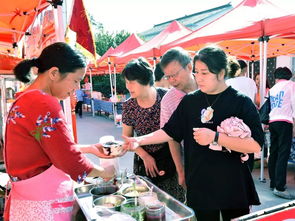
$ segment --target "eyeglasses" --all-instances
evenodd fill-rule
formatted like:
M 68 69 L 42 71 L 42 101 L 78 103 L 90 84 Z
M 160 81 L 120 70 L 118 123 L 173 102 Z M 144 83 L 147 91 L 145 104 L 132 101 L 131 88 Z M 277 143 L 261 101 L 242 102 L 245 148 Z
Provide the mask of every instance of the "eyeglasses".
M 171 78 L 175 79 L 178 75 L 180 72 L 180 71 L 184 69 L 182 66 L 175 74 L 167 75 L 166 74 L 163 78 L 166 80 L 169 80 Z

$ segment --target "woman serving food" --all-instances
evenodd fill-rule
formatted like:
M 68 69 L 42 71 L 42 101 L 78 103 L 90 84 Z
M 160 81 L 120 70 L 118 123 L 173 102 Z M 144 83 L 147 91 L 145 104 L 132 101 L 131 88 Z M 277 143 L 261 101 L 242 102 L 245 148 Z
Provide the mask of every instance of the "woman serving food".
M 76 89 L 80 88 L 80 82 L 84 77 L 86 64 L 83 58 L 69 46 L 64 43 L 55 43 L 45 48 L 38 59 L 24 60 L 15 67 L 14 72 L 17 79 L 26 83 L 30 82 L 29 74 L 32 67 L 38 67 L 38 76 L 29 87 L 18 95 L 9 112 L 6 124 L 4 155 L 6 169 L 11 179 L 11 191 L 6 201 L 5 220 L 17 221 L 24 220 L 38 220 L 42 221 L 59 220 L 65 221 L 71 219 L 74 201 L 73 194 L 73 180 L 79 182 L 83 181 L 85 177 L 89 176 L 93 177 L 98 176 L 109 179 L 114 176 L 114 167 L 104 168 L 93 164 L 81 153 L 91 153 L 104 158 L 113 158 L 104 154 L 100 144 L 88 145 L 77 145 L 74 141 L 66 123 L 62 108 L 59 101 L 65 99 L 74 93 Z

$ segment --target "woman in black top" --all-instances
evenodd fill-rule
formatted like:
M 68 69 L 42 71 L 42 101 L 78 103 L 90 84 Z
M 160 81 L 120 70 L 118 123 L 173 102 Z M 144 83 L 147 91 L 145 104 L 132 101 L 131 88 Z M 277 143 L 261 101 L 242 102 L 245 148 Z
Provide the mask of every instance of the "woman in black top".
M 198 221 L 206 220 L 211 221 L 219 220 L 220 212 L 224 221 L 249 213 L 249 206 L 260 204 L 248 166 L 241 159 L 242 153 L 251 153 L 260 151 L 261 146 L 263 142 L 263 134 L 257 110 L 251 100 L 225 84 L 224 78 L 228 72 L 228 64 L 227 57 L 223 50 L 215 47 L 206 47 L 197 54 L 194 59 L 194 65 L 195 77 L 199 90 L 185 96 L 168 122 L 163 128 L 151 134 L 135 138 L 125 138 L 130 148 L 135 148 L 139 145 L 163 142 L 173 139 L 179 142 L 184 140 L 185 168 L 185 173 L 187 189 L 187 199 L 188 205 L 194 209 Z M 251 129 L 251 137 L 246 138 L 232 137 L 224 133 L 217 133 L 217 128 L 221 122 L 231 117 L 236 117 L 242 120 Z M 209 144 L 221 144 L 223 151 L 217 151 L 210 149 Z

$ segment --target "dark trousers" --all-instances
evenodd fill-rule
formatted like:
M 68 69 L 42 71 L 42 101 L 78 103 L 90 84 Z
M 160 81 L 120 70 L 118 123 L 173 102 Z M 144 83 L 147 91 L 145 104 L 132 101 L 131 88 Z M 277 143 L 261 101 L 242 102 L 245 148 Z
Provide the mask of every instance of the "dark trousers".
M 249 153 L 249 155 L 248 153 L 249 157 L 248 161 L 246 161 L 248 164 L 250 172 L 252 172 L 254 167 L 254 153 Z
M 220 221 L 220 213 L 223 221 L 230 221 L 231 219 L 239 217 L 244 215 L 249 214 L 249 208 L 245 208 L 243 209 L 231 209 L 213 210 L 194 210 L 196 215 L 197 221 Z
M 78 101 L 75 107 L 75 113 L 77 114 L 78 113 L 81 118 L 82 116 L 82 107 L 83 101 Z
M 270 148 L 270 154 L 268 164 L 268 168 L 270 180 L 270 187 L 275 188 L 280 191 L 284 191 L 285 189 L 287 173 L 287 166 L 291 148 L 292 142 L 292 138 L 293 134 L 292 133 L 293 125 L 290 123 L 282 121 L 275 122 L 271 122 L 269 126 L 271 143 Z

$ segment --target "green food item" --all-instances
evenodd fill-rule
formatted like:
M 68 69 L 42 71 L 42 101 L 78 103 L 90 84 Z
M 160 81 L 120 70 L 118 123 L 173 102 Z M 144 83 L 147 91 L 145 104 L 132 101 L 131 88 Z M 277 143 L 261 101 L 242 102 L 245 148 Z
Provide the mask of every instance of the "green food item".
M 126 203 L 128 204 L 124 204 L 124 207 L 130 208 L 134 208 L 135 207 L 134 203 Z
M 121 208 L 121 212 L 122 212 L 126 213 L 130 215 L 138 221 L 144 221 L 145 214 L 144 207 L 140 208 L 140 206 L 135 206 L 134 202 L 130 202 L 123 205 L 124 208 Z M 123 209 L 123 212 L 122 210 Z

